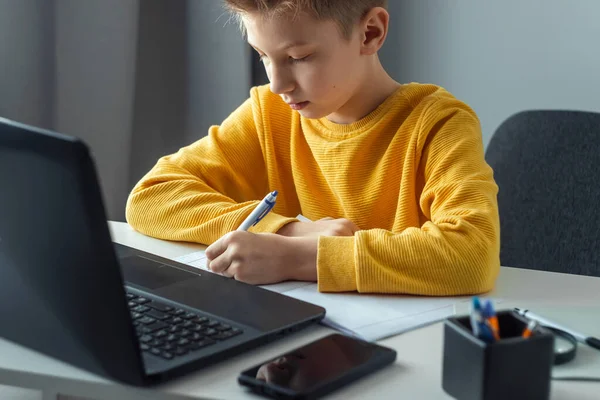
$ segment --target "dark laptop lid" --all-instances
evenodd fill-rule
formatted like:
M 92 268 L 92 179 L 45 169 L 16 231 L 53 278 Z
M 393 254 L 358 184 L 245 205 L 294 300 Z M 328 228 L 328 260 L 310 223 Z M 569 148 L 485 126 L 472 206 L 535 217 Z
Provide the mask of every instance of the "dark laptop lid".
M 100 374 L 133 384 L 145 384 L 144 370 L 125 298 L 123 273 L 127 284 L 165 298 L 253 328 L 262 335 L 251 339 L 253 343 L 263 343 L 323 317 L 326 310 L 318 306 L 206 272 L 202 273 L 190 267 L 130 248 L 117 246 L 122 264 L 122 272 L 109 233 L 94 165 L 87 148 L 81 140 L 16 123 L 0 118 L 0 216 L 0 336 Z M 165 284 L 162 270 L 158 280 L 151 276 L 151 266 L 176 268 Z M 130 262 L 141 257 L 147 261 L 141 267 L 146 274 L 136 271 L 136 263 Z
M 0 248 L 0 336 L 100 374 L 135 384 L 143 382 L 142 364 L 126 304 L 123 283 L 110 238 L 94 168 L 86 146 L 80 140 L 0 119 Z

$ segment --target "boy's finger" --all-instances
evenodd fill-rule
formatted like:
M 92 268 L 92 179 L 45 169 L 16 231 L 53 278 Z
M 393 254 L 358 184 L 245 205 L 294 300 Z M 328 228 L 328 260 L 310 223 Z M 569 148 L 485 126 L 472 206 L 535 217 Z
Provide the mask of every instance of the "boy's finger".
M 227 234 L 222 237 L 209 246 L 208 247 L 205 251 L 205 254 L 208 260 L 213 260 L 220 256 L 227 249 L 226 238 L 229 234 Z
M 212 272 L 217 273 L 222 273 L 228 269 L 231 263 L 231 261 L 230 257 L 228 257 L 226 252 L 225 252 L 209 262 L 207 266 Z

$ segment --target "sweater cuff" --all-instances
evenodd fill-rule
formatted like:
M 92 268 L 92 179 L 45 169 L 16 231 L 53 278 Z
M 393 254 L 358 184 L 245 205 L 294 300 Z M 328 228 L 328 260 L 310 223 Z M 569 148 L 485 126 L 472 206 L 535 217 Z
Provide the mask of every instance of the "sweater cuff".
M 260 221 L 254 226 L 250 227 L 248 232 L 257 233 L 275 233 L 284 226 L 292 222 L 299 221 L 295 218 L 285 217 L 276 213 L 270 212 Z
M 336 237 L 320 236 L 318 243 L 317 262 L 318 290 L 321 292 L 333 292 L 356 291 L 357 289 L 354 252 L 355 237 Z

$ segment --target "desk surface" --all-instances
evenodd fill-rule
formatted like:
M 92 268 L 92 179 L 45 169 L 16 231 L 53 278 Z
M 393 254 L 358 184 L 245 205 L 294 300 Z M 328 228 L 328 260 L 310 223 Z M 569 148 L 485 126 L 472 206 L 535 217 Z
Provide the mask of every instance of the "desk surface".
M 107 380 L 4 340 L 0 339 L 0 384 L 8 384 L 96 399 L 179 399 L 202 398 L 237 399 L 257 399 L 237 384 L 236 379 L 239 371 L 330 333 L 330 329 L 319 326 L 314 326 L 282 340 L 259 348 L 151 390 L 124 386 Z M 443 341 L 442 324 L 434 325 L 381 341 L 383 345 L 396 349 L 398 356 L 395 364 L 328 397 L 334 399 L 359 398 L 395 398 L 442 399 L 449 398 L 441 388 L 441 366 Z M 518 306 L 529 308 L 558 306 L 597 307 L 600 303 L 600 278 L 594 278 L 503 267 L 495 289 L 490 295 L 502 301 L 499 308 Z M 110 222 L 113 239 L 117 242 L 172 259 L 203 247 L 195 244 L 164 242 L 135 233 L 127 224 Z M 587 383 L 554 381 L 552 385 L 552 399 L 597 399 L 600 387 L 597 383 Z M 456 303 L 456 314 L 468 312 L 465 305 Z M 594 330 L 600 334 L 600 320 Z

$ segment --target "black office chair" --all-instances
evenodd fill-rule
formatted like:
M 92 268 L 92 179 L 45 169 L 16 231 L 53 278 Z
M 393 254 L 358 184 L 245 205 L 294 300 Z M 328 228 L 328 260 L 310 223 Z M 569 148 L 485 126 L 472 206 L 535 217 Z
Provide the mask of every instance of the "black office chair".
M 540 111 L 522 112 L 512 116 L 496 130 L 487 148 L 486 159 L 493 169 L 496 181 L 500 189 L 498 198 L 501 228 L 501 263 L 505 266 L 587 275 L 600 276 L 600 113 L 565 111 Z

